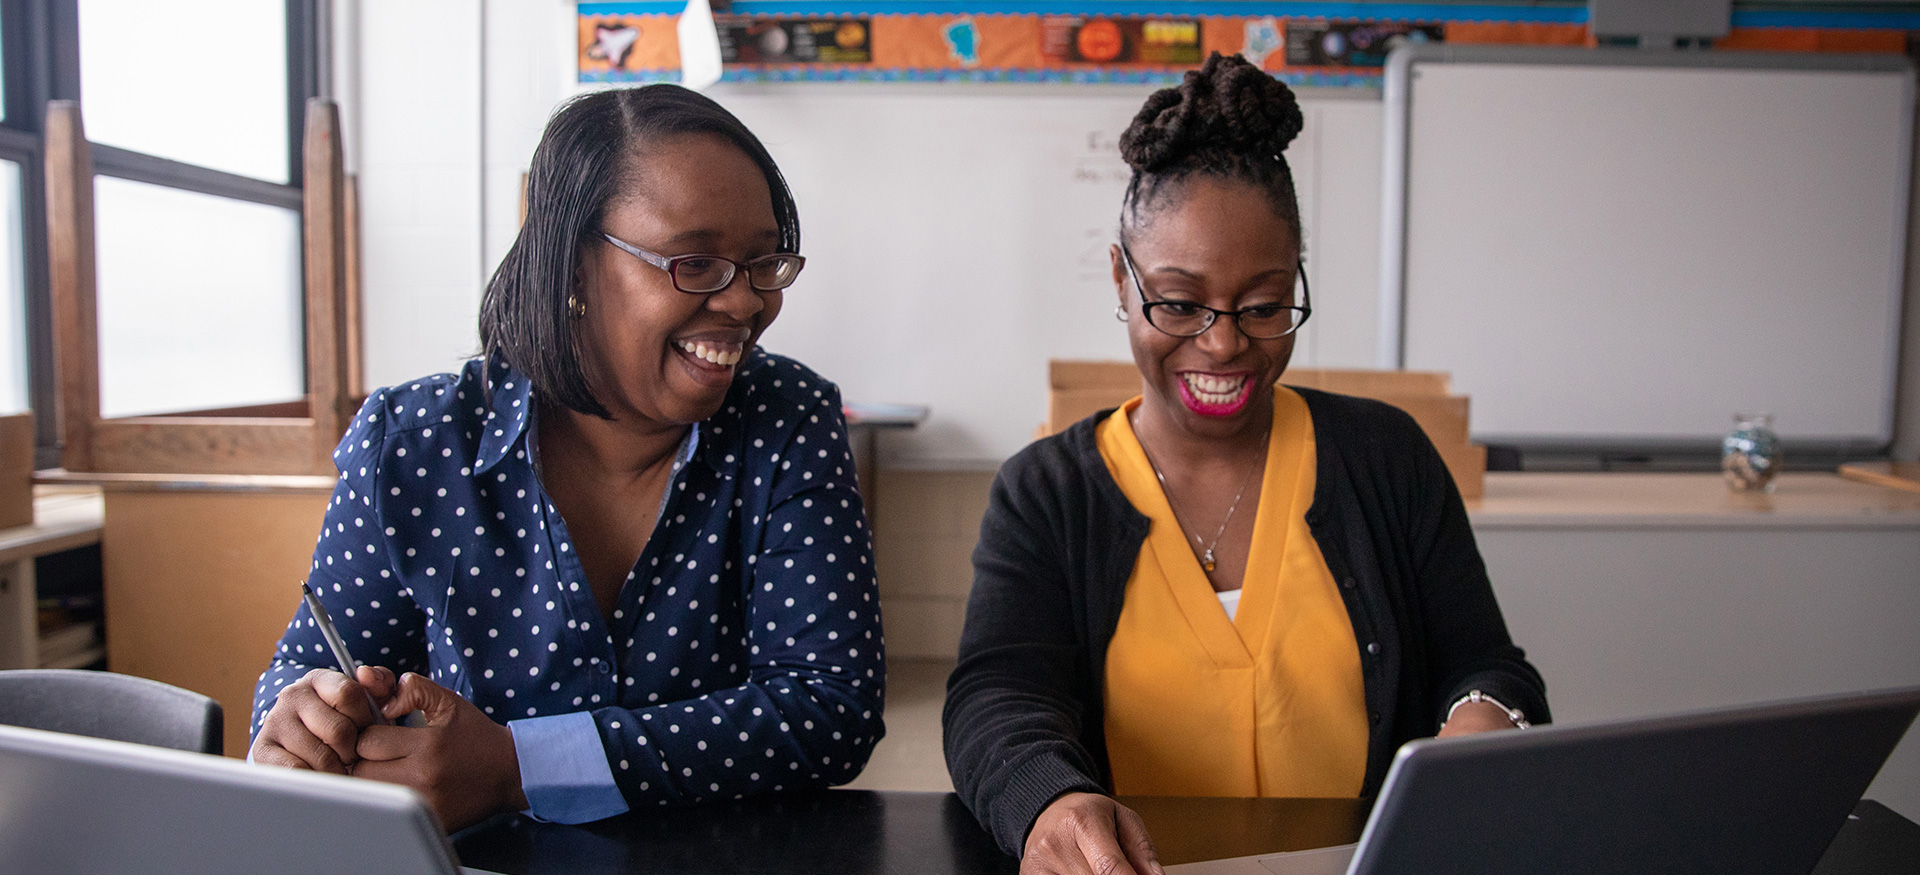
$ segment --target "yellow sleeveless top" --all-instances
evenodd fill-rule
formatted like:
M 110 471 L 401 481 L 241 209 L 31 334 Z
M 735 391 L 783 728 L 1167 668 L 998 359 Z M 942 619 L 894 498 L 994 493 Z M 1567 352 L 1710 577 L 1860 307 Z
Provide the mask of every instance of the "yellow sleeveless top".
M 1116 794 L 1194 796 L 1357 797 L 1362 787 L 1367 756 L 1368 726 L 1357 641 L 1336 584 L 1304 519 L 1314 493 L 1316 453 L 1310 413 L 1298 393 L 1276 386 L 1274 420 L 1243 591 L 1235 618 L 1229 619 L 1180 527 L 1127 417 L 1141 400 L 1133 399 L 1096 427 L 1097 446 L 1125 496 L 1151 523 L 1125 591 L 1122 613 L 1106 654 L 1104 736 Z

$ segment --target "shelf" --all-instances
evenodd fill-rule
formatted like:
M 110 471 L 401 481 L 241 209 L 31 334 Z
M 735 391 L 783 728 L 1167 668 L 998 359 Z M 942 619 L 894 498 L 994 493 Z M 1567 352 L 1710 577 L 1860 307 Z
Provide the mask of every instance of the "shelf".
M 106 653 L 104 644 L 99 644 L 84 651 L 71 655 L 65 658 L 43 662 L 38 667 L 45 669 L 82 669 L 105 660 Z
M 33 524 L 0 530 L 0 669 L 48 667 L 82 667 L 102 660 L 105 652 L 97 634 L 85 649 L 43 666 L 40 657 L 41 634 L 38 625 L 38 596 L 34 567 L 37 557 L 100 543 L 105 505 L 99 489 L 67 485 L 41 485 L 35 487 L 35 518 Z
M 0 565 L 100 542 L 104 503 L 100 491 L 95 488 L 41 485 L 36 487 L 34 524 L 0 530 Z

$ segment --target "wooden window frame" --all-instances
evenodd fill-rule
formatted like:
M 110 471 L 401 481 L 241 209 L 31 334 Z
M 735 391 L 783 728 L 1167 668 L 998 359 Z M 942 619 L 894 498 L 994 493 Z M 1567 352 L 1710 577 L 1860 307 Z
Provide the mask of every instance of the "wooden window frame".
M 74 101 L 49 102 L 45 126 L 46 202 L 54 351 L 60 386 L 62 465 L 68 472 L 170 474 L 332 474 L 331 451 L 359 404 L 358 335 L 357 284 L 348 283 L 348 188 L 343 171 L 337 107 L 316 97 L 307 104 L 302 182 L 306 367 L 307 397 L 281 404 L 164 415 L 105 418 L 101 417 L 94 210 L 95 147 L 85 139 L 80 107 Z

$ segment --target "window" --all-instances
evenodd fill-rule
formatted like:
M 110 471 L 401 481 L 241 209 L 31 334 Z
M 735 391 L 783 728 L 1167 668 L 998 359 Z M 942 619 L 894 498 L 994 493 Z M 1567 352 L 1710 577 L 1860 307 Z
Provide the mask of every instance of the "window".
M 0 0 L 0 272 L 0 413 L 31 409 L 36 415 L 40 467 L 58 464 L 46 246 L 42 128 L 47 100 L 78 99 L 94 153 L 96 269 L 100 327 L 102 413 L 108 417 L 242 406 L 298 399 L 305 393 L 301 259 L 300 129 L 306 99 L 320 93 L 321 0 Z
M 103 176 L 94 185 L 102 417 L 110 418 L 294 401 L 305 391 L 300 212 L 296 210 Z
M 289 146 L 289 118 L 299 116 L 288 103 L 287 8 L 258 0 L 79 0 L 78 44 L 84 117 L 90 141 L 281 184 L 294 181 Z
M 0 415 L 10 415 L 32 409 L 29 386 L 28 330 L 21 220 L 21 164 L 16 161 L 0 161 L 0 337 L 9 339 L 0 349 Z

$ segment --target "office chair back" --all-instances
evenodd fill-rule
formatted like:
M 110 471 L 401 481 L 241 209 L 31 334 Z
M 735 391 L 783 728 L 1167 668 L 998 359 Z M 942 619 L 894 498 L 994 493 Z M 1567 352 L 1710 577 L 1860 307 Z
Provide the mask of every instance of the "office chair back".
M 0 723 L 31 728 L 217 755 L 223 753 L 223 712 L 218 702 L 206 696 L 154 680 L 109 672 L 55 669 L 0 670 Z

